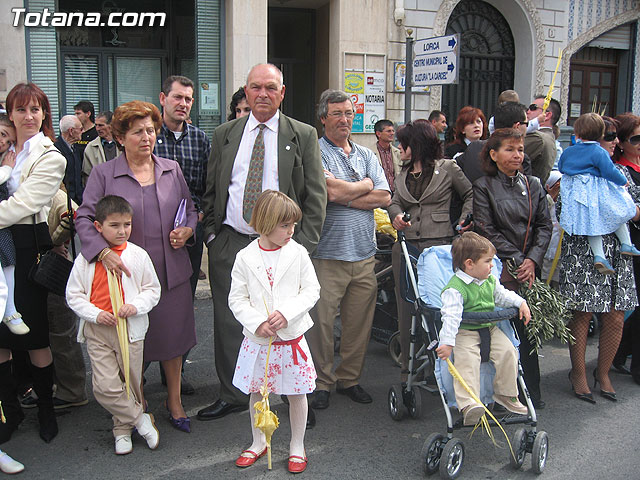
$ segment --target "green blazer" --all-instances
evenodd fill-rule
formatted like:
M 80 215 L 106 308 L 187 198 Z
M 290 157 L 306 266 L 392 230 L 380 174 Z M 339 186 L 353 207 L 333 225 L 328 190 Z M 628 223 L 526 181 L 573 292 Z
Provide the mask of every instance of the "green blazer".
M 278 132 L 278 174 L 280 191 L 286 194 L 300 206 L 303 216 L 296 228 L 294 239 L 303 245 L 311 254 L 318 243 L 324 220 L 327 201 L 326 182 L 315 128 L 290 118 L 280 113 Z M 229 184 L 233 165 L 248 116 L 222 124 L 215 129 L 212 138 L 212 148 L 207 169 L 207 183 L 203 201 L 205 240 L 212 234 L 218 234 L 225 219 Z

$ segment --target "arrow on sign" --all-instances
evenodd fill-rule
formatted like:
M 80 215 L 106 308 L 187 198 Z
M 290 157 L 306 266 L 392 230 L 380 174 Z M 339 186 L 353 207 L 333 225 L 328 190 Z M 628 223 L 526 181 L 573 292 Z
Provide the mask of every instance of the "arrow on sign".
M 447 68 L 449 72 L 452 72 L 454 69 L 455 68 L 453 64 L 449 64 Z
M 456 44 L 456 42 L 455 38 L 451 38 L 448 43 L 449 47 L 454 48 Z

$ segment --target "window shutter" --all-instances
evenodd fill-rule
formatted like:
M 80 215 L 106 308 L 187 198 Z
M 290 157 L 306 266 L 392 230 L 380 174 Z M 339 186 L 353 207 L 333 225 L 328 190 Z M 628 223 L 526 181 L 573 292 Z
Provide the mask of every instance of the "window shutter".
M 197 126 L 202 129 L 211 137 L 214 128 L 220 124 L 221 115 L 226 112 L 221 77 L 221 11 L 220 0 L 196 0 L 196 57 L 197 73 L 196 90 L 194 94 L 197 103 L 192 110 L 198 109 L 198 119 Z M 201 83 L 217 84 L 218 90 L 218 111 L 214 115 L 209 112 L 203 113 L 199 111 L 199 103 L 202 99 Z
M 50 103 L 54 128 L 57 133 L 60 107 L 59 100 L 59 89 L 58 80 L 59 76 L 58 65 L 58 51 L 55 27 L 50 27 L 25 28 L 27 63 L 27 75 L 29 80 L 37 85 L 46 93 Z M 52 12 L 56 11 L 56 0 L 27 0 L 25 4 L 26 11 L 42 11 L 46 7 Z

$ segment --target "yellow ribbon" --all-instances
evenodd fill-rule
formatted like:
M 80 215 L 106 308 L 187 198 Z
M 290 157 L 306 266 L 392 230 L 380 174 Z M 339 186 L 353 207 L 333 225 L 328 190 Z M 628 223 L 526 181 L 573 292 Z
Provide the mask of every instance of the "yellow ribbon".
M 447 359 L 448 369 L 453 378 L 457 380 L 461 385 L 471 396 L 477 404 L 482 405 L 486 413 L 481 418 L 472 431 L 470 435 L 471 437 L 476 430 L 480 425 L 485 430 L 492 441 L 494 445 L 498 446 L 490 427 L 488 419 L 486 417 L 487 413 L 491 417 L 498 426 L 504 435 L 506 439 L 513 457 L 515 460 L 515 455 L 508 437 L 500 423 L 477 396 L 462 377 L 448 357 Z
M 549 89 L 544 101 L 543 106 L 543 113 L 545 113 L 549 106 L 551 100 L 555 82 L 556 76 L 560 66 L 562 55 L 562 48 L 559 52 L 557 63 L 551 82 Z
M 3 411 L 2 407 L 2 403 L 0 400 L 0 420 L 2 423 L 6 423 L 6 418 Z
M 124 302 L 122 292 L 120 276 L 113 271 L 107 270 L 107 274 L 110 297 L 113 312 L 117 320 L 116 326 L 120 349 L 123 361 L 124 376 L 127 395 L 128 399 L 130 395 L 130 380 L 129 357 L 129 342 L 127 328 L 127 320 L 117 315 Z
M 561 251 L 561 247 L 564 234 L 564 230 L 560 228 L 560 233 L 558 245 L 554 257 L 546 283 L 550 285 L 558 263 L 560 257 Z

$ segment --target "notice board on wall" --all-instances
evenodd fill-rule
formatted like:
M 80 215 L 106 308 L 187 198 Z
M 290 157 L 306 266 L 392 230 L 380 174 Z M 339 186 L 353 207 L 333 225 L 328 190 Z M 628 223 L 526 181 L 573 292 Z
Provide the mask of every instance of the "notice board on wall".
M 344 91 L 351 96 L 355 109 L 355 115 L 352 128 L 352 133 L 373 133 L 375 122 L 386 117 L 386 54 L 373 54 L 344 52 Z

